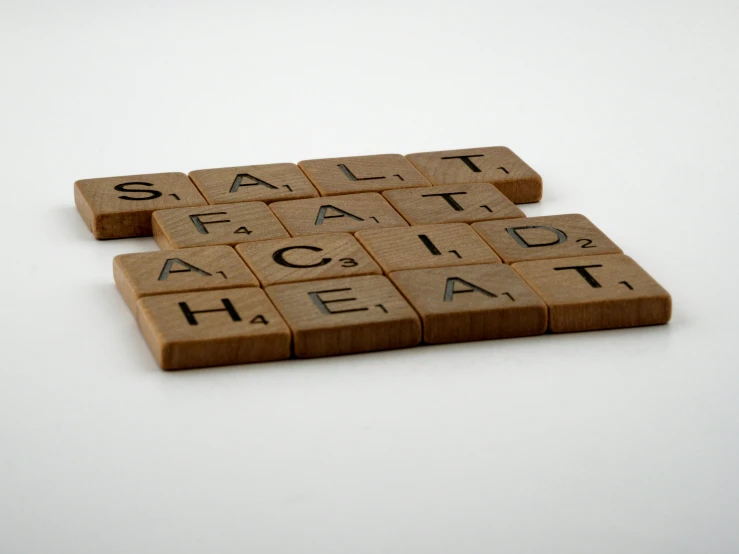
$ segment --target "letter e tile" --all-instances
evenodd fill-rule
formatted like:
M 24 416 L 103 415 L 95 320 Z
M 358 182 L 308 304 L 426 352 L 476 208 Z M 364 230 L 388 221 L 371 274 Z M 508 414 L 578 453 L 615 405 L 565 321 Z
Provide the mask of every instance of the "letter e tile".
M 421 325 L 417 314 L 386 277 L 373 275 L 269 286 L 266 291 L 293 331 L 295 356 L 305 358 L 326 356 L 409 347 L 421 342 Z

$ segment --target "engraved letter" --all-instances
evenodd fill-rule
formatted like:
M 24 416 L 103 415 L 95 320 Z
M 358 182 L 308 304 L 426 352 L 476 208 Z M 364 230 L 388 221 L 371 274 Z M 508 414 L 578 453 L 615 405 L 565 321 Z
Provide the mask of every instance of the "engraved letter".
M 444 298 L 444 302 L 449 302 L 453 300 L 454 294 L 474 292 L 479 292 L 485 295 L 493 298 L 497 298 L 497 295 L 486 290 L 459 277 L 451 277 L 447 279 L 446 284 Z M 465 289 L 456 289 L 456 283 L 460 283 L 469 287 Z
M 233 321 L 237 322 L 241 321 L 241 318 L 233 306 L 229 299 L 224 298 L 221 301 L 225 307 L 221 309 L 217 309 L 193 311 L 190 309 L 186 302 L 180 302 L 179 306 L 188 322 L 191 325 L 198 325 L 198 322 L 195 317 L 196 314 L 222 312 L 227 312 Z
M 355 220 L 360 221 L 364 221 L 364 219 L 334 206 L 330 205 L 322 205 L 319 210 L 315 223 L 315 225 L 321 225 L 325 219 L 345 217 L 349 217 Z M 329 209 L 333 210 L 340 213 L 337 215 L 325 215 Z
M 583 277 L 588 284 L 593 288 L 601 288 L 601 284 L 586 270 L 589 268 L 603 267 L 600 263 L 596 265 L 573 266 L 554 268 L 555 271 L 566 270 L 575 270 L 579 275 Z
M 567 235 L 562 231 L 550 226 L 542 226 L 536 225 L 534 226 L 526 226 L 507 228 L 505 229 L 508 233 L 520 246 L 524 248 L 548 246 L 559 244 L 565 242 L 567 239 Z M 551 242 L 533 244 L 526 241 L 517 231 L 524 229 L 544 229 L 552 232 L 557 237 Z
M 286 247 L 278 250 L 273 253 L 272 258 L 276 263 L 285 267 L 296 268 L 311 268 L 325 265 L 331 262 L 332 258 L 324 258 L 317 262 L 312 264 L 295 264 L 285 260 L 284 255 L 287 251 L 298 249 L 303 249 L 315 252 L 322 252 L 323 249 L 313 246 L 293 246 L 291 247 Z
M 143 197 L 119 196 L 120 199 L 136 201 L 143 200 L 151 200 L 162 196 L 162 193 L 156 190 L 147 190 L 126 188 L 135 185 L 151 187 L 155 186 L 151 183 L 139 182 L 129 182 L 120 184 L 114 187 L 115 190 L 123 192 L 140 193 L 147 195 L 148 196 Z
M 167 259 L 159 276 L 158 280 L 162 281 L 167 279 L 171 273 L 191 272 L 195 272 L 205 276 L 211 276 L 211 274 L 178 258 Z M 186 267 L 186 269 L 172 269 L 172 267 L 175 263 Z
M 333 314 L 366 311 L 370 308 L 366 307 L 340 310 L 332 310 L 327 304 L 334 303 L 354 301 L 358 299 L 353 297 L 328 300 L 321 298 L 320 294 L 325 294 L 338 292 L 351 291 L 351 288 L 343 288 L 339 289 L 335 289 L 312 292 L 308 293 L 311 299 L 323 314 Z

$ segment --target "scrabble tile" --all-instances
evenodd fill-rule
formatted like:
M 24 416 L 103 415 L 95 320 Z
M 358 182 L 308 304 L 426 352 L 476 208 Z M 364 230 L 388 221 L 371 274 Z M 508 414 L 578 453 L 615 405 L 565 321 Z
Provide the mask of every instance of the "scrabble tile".
M 309 160 L 299 162 L 299 166 L 323 196 L 357 193 L 362 192 L 376 192 L 389 189 L 414 187 L 431 185 L 425 177 L 410 163 L 400 154 L 385 154 L 381 155 L 360 156 Z
M 315 197 L 320 195 L 296 164 L 289 163 L 245 166 L 191 171 L 189 176 L 205 198 L 211 204 L 234 203 L 252 201 L 270 202 L 280 200 L 288 200 Z
M 547 328 L 547 306 L 541 299 L 511 267 L 503 264 L 484 264 L 469 266 L 458 266 L 430 269 L 410 270 L 391 273 L 390 279 L 422 317 L 424 341 L 428 343 L 447 343 L 534 335 L 544 333 Z
M 215 245 L 235 245 L 239 243 L 286 237 L 290 236 L 265 203 L 259 202 L 245 202 L 247 203 L 230 204 L 202 207 L 164 210 L 155 212 L 152 217 L 154 237 L 161 249 L 171 249 Z
M 79 180 L 74 183 L 75 203 L 80 214 L 97 239 L 111 239 L 152 235 L 151 215 L 154 211 L 169 208 L 207 205 L 206 201 L 184 173 L 161 173 L 153 174 Z
M 476 148 L 409 154 L 405 157 L 434 185 L 484 182 L 493 184 L 514 203 L 523 203 L 538 202 L 542 196 L 542 179 L 536 172 L 507 147 L 482 147 Z
M 290 356 L 291 335 L 289 329 L 262 289 L 254 288 L 235 288 L 230 289 L 181 293 L 143 297 L 137 303 L 137 321 L 146 341 L 162 369 L 180 369 L 266 361 L 284 359 Z
M 545 260 L 516 263 L 511 265 L 547 303 L 549 310 L 549 329 L 556 333 L 661 324 L 667 323 L 671 315 L 671 297 L 659 284 L 630 257 L 618 254 Z
M 237 245 L 236 249 L 256 275 L 263 286 L 285 283 L 376 274 L 382 275 L 381 269 L 350 233 L 336 233 L 256 242 Z
M 471 225 L 506 263 L 544 259 L 621 253 L 621 249 L 612 242 L 609 238 L 584 216 L 576 214 L 545 216 L 514 220 L 480 222 Z
M 346 232 L 353 232 L 365 229 L 408 226 L 406 222 L 379 193 L 363 193 L 323 198 L 317 198 L 273 203 L 269 206 L 292 236 Z
M 518 218 L 524 218 L 525 214 L 492 185 L 485 183 L 450 185 L 384 191 L 383 195 L 394 208 L 412 225 L 464 222 L 469 223 L 479 221 Z
M 294 351 L 296 356 L 306 358 L 363 352 L 408 347 L 418 344 L 421 340 L 421 324 L 416 313 L 386 277 L 373 275 L 268 286 L 266 292 L 291 328 L 294 339 Z
M 214 246 L 187 249 L 117 255 L 113 260 L 114 278 L 118 288 L 131 310 L 135 312 L 137 300 L 145 296 L 181 292 L 221 289 L 237 287 L 259 287 L 259 282 L 236 252 L 229 246 Z
M 467 224 L 455 223 L 451 224 L 428 225 L 394 229 L 360 231 L 355 235 L 358 240 L 379 264 L 385 273 L 402 270 L 449 266 L 494 263 L 500 263 L 500 259 Z

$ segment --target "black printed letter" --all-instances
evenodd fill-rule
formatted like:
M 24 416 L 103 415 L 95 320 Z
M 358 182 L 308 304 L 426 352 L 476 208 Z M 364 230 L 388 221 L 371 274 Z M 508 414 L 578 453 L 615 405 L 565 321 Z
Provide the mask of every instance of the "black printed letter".
M 230 220 L 221 220 L 205 222 L 201 221 L 200 217 L 204 216 L 213 215 L 226 215 L 228 212 L 214 212 L 207 214 L 194 214 L 189 216 L 191 220 L 195 226 L 201 234 L 209 234 L 208 230 L 206 229 L 205 224 L 210 224 L 230 222 Z
M 331 303 L 348 302 L 357 300 L 355 297 L 330 300 L 325 300 L 320 297 L 321 294 L 325 294 L 338 292 L 351 291 L 351 288 L 342 288 L 340 289 L 335 289 L 312 292 L 308 293 L 313 302 L 323 314 L 334 314 L 354 312 L 362 311 L 366 311 L 370 308 L 365 307 L 341 310 L 331 310 L 328 305 Z
M 454 294 L 474 292 L 479 292 L 490 297 L 497 298 L 497 295 L 486 290 L 463 279 L 458 277 L 451 277 L 447 279 L 445 288 L 444 301 L 447 302 L 452 301 Z M 460 283 L 469 287 L 471 287 L 466 289 L 455 289 L 456 283 Z
M 453 156 L 443 157 L 440 159 L 459 159 L 465 163 L 469 169 L 475 172 L 481 172 L 481 169 L 470 160 L 470 158 L 475 157 L 483 157 L 483 154 L 476 155 L 469 155 Z
M 324 205 L 320 207 L 315 223 L 315 225 L 321 225 L 325 219 L 345 217 L 349 217 L 355 220 L 360 221 L 364 221 L 364 219 L 334 206 L 330 205 Z M 337 215 L 326 215 L 326 211 L 330 209 L 340 213 Z
M 323 249 L 313 246 L 295 246 L 291 247 L 285 247 L 274 252 L 272 256 L 273 260 L 280 265 L 292 268 L 309 268 L 322 266 L 331 262 L 332 258 L 323 258 L 318 262 L 311 264 L 295 264 L 285 260 L 284 255 L 288 251 L 296 249 L 303 249 L 315 252 L 322 252 Z
M 266 187 L 270 189 L 276 189 L 278 188 L 265 181 L 251 175 L 247 173 L 242 174 L 238 174 L 235 179 L 229 192 L 231 193 L 238 192 L 239 188 L 243 186 L 262 186 Z M 255 182 L 247 183 L 243 183 L 244 178 L 253 180 Z
M 211 276 L 211 274 L 178 258 L 170 258 L 172 259 L 167 259 L 165 263 L 158 279 L 160 281 L 166 280 L 171 273 L 191 272 L 193 271 L 205 276 Z M 172 269 L 172 267 L 175 263 L 186 267 L 186 269 Z
M 196 314 L 222 312 L 227 312 L 233 321 L 237 322 L 241 321 L 241 318 L 233 306 L 229 299 L 224 298 L 220 301 L 224 304 L 224 309 L 217 309 L 193 311 L 190 309 L 186 302 L 180 302 L 179 306 L 190 325 L 199 325 L 194 315 Z
M 567 239 L 567 235 L 560 230 L 550 226 L 520 226 L 522 227 L 505 228 L 508 233 L 520 246 L 524 248 L 547 246 L 559 244 L 565 242 Z M 550 242 L 533 244 L 526 241 L 517 231 L 525 229 L 544 229 L 550 231 L 555 234 L 556 238 L 554 241 Z
M 448 193 L 426 194 L 422 195 L 422 197 L 432 197 L 437 196 L 441 197 L 456 211 L 464 211 L 464 208 L 452 197 L 455 195 L 463 195 L 467 192 L 455 192 L 453 193 Z
M 555 268 L 553 269 L 557 271 L 564 270 L 575 270 L 579 275 L 583 277 L 588 284 L 593 288 L 601 288 L 601 284 L 586 270 L 589 268 L 603 267 L 599 264 L 595 265 L 572 266 Z
M 138 185 L 150 187 L 155 186 L 151 183 L 139 182 L 130 182 L 121 184 L 114 187 L 115 190 L 123 192 L 140 193 L 145 194 L 149 196 L 141 197 L 119 196 L 120 199 L 130 200 L 134 201 L 155 199 L 162 196 L 162 193 L 156 190 L 148 190 L 134 189 L 126 188 L 132 185 Z

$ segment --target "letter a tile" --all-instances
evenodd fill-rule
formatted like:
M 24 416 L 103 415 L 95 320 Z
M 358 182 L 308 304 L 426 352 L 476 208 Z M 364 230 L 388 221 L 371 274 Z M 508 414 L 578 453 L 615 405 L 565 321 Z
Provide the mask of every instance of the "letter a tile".
M 541 299 L 511 267 L 503 264 L 476 265 L 402 271 L 389 274 L 390 278 L 420 315 L 423 323 L 424 341 L 428 343 L 446 343 L 534 335 L 544 333 L 547 328 L 547 306 Z
M 221 289 L 243 286 L 258 287 L 259 282 L 232 248 L 227 246 L 214 246 L 195 248 L 126 254 L 115 256 L 114 261 L 114 279 L 121 294 L 131 310 L 135 313 L 137 300 L 145 296 L 180 292 Z
M 584 216 L 577 214 L 567 214 L 511 220 L 489 221 L 476 223 L 472 226 L 506 263 L 576 256 L 585 256 L 621 253 L 621 249 L 612 242 L 609 238 Z
M 288 358 L 290 354 L 291 337 L 289 329 L 262 289 L 254 288 L 236 288 L 220 290 L 171 294 L 144 297 L 137 303 L 137 321 L 146 341 L 162 369 L 178 369 L 268 361 Z
M 172 249 L 214 245 L 235 245 L 240 243 L 286 237 L 290 236 L 264 202 L 246 202 L 244 203 L 215 205 L 206 207 L 165 210 L 155 212 L 152 216 L 154 237 L 161 249 Z
M 182 173 L 161 173 L 153 174 L 78 180 L 74 186 L 75 203 L 80 214 L 97 239 L 109 239 L 146 236 L 152 236 L 151 216 L 154 211 L 171 208 L 207 205 L 207 203 L 187 176 Z
M 306 358 L 409 347 L 421 342 L 421 325 L 417 314 L 387 278 L 382 276 L 364 276 L 271 286 L 265 290 L 291 328 L 294 338 L 295 356 Z
M 516 263 L 512 266 L 542 298 L 549 306 L 549 329 L 556 333 L 662 324 L 667 323 L 671 315 L 671 296 L 650 275 L 628 256 L 616 254 L 599 256 L 577 257 Z
M 297 165 L 290 163 L 271 164 L 200 170 L 190 171 L 189 176 L 210 204 L 234 203 L 252 201 L 270 202 L 275 201 L 317 197 L 318 193 Z
M 406 222 L 379 193 L 361 193 L 272 203 L 270 207 L 292 236 L 346 232 L 353 232 L 365 229 L 408 226 Z

